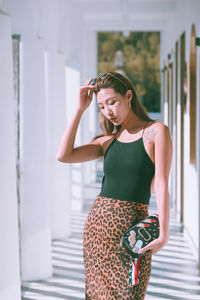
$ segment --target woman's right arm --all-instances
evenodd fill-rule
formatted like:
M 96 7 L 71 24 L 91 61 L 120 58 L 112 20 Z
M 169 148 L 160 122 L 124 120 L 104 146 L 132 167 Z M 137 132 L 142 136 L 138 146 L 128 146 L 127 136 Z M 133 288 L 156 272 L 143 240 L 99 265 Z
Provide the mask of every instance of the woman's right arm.
M 61 140 L 58 149 L 56 157 L 57 160 L 66 163 L 71 163 L 87 161 L 95 159 L 103 156 L 102 148 L 101 143 L 101 138 L 98 138 L 88 144 L 74 148 L 74 144 L 79 123 L 83 113 L 86 108 L 88 107 L 92 100 L 93 92 L 94 87 L 89 85 L 92 80 L 92 78 L 86 85 L 80 88 L 80 92 L 78 105 L 74 115 Z M 87 94 L 89 90 L 89 95 Z
M 74 144 L 77 131 L 78 127 L 83 111 L 78 109 L 77 109 L 72 119 L 61 140 L 58 150 L 56 158 L 57 160 L 62 162 L 69 163 L 82 162 L 92 160 L 100 157 L 103 156 L 101 144 L 100 142 L 101 138 L 98 138 L 88 144 L 74 148 Z

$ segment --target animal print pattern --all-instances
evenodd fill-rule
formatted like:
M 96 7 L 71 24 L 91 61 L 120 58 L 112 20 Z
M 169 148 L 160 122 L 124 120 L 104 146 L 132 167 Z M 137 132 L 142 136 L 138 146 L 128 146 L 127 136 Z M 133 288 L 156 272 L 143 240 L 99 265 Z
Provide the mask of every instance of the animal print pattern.
M 151 254 L 146 254 L 141 257 L 139 272 L 139 284 L 135 286 L 129 285 L 129 267 L 124 265 L 122 262 L 119 251 L 119 244 L 122 234 L 130 228 L 148 215 L 148 204 L 144 204 L 135 202 L 131 202 L 100 196 L 97 197 L 89 213 L 84 227 L 83 242 L 83 252 L 85 271 L 85 292 L 87 300 L 110 300 L 114 299 L 133 300 L 140 300 L 144 299 L 146 290 L 150 276 L 151 270 Z

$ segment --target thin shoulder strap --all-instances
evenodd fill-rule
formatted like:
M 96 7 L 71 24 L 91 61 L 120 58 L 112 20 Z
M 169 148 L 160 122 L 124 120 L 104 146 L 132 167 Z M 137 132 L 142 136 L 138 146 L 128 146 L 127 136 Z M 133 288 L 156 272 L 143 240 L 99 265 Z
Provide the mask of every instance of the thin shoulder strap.
M 144 133 L 147 123 L 148 124 L 149 121 L 147 121 L 144 126 L 143 133 L 142 134 L 142 138 Z

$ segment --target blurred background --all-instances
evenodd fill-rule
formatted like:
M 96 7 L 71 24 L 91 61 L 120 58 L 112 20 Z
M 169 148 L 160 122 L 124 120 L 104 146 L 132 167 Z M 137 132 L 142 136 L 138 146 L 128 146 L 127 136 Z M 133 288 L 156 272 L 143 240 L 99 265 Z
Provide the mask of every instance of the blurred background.
M 116 71 L 121 73 L 129 78 L 134 86 L 139 99 L 146 108 L 148 112 L 160 112 L 160 59 L 160 32 L 130 32 L 98 32 L 98 73 L 103 74 L 109 71 Z
M 84 275 L 82 251 L 82 236 L 84 223 L 90 208 L 100 190 L 103 173 L 103 159 L 83 163 L 65 164 L 55 160 L 59 143 L 76 107 L 79 88 L 91 78 L 109 71 L 117 71 L 128 77 L 132 82 L 138 96 L 152 118 L 160 120 L 169 127 L 173 144 L 173 159 L 169 182 L 171 209 L 169 242 L 161 251 L 153 256 L 152 273 L 147 292 L 146 299 L 200 299 L 200 113 L 200 21 L 199 16 L 200 0 L 0 0 L 0 134 L 1 140 L 0 197 L 1 201 L 0 222 L 1 247 L 0 254 L 0 300 L 29 300 L 84 299 Z M 90 142 L 92 138 L 100 132 L 98 121 L 99 115 L 95 97 L 90 106 L 84 113 L 76 137 L 76 146 Z M 153 193 L 150 203 L 150 211 L 156 212 L 156 198 Z

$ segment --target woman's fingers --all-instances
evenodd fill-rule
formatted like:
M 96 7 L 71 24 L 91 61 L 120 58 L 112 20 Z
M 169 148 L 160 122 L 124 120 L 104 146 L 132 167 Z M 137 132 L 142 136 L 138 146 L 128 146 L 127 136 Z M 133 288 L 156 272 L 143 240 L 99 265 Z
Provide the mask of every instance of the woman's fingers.
M 80 88 L 80 95 L 85 97 L 86 96 L 90 97 L 88 96 L 93 95 L 94 88 L 89 86 L 84 86 Z
M 82 90 L 86 91 L 90 90 L 94 90 L 96 88 L 92 85 L 87 84 L 87 85 L 81 87 Z M 90 82 L 90 81 L 89 80 L 89 82 Z
M 85 102 L 89 101 L 89 104 L 92 100 L 93 94 L 94 93 L 94 89 L 95 89 L 93 85 L 90 85 L 91 81 L 92 83 L 93 78 L 90 78 L 90 79 L 84 86 L 80 87 L 80 99 L 82 99 L 82 101 L 87 101 Z
M 156 253 L 162 249 L 165 243 L 161 242 L 159 238 L 154 240 L 146 246 L 142 248 L 138 251 L 138 253 L 142 253 L 146 252 L 154 254 L 152 253 Z
M 94 91 L 92 90 L 90 90 L 89 95 L 89 99 L 92 100 L 93 94 Z
M 90 80 L 86 83 L 85 87 L 87 87 L 91 89 L 95 89 L 94 83 L 91 85 L 90 85 L 93 81 L 94 80 L 97 78 L 90 78 Z
M 92 82 L 93 78 L 89 78 L 91 79 L 85 84 L 88 85 Z

